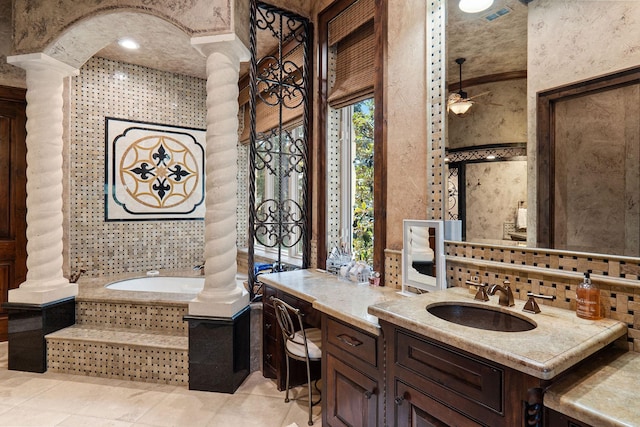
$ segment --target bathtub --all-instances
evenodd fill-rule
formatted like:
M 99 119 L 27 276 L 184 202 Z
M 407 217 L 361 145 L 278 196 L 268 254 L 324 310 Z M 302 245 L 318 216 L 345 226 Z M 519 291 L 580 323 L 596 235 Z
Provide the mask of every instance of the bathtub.
M 204 277 L 186 277 L 164 276 L 153 276 L 149 277 L 132 278 L 110 283 L 104 286 L 108 289 L 128 291 L 145 292 L 175 293 L 190 294 L 197 294 L 203 289 L 204 283 Z

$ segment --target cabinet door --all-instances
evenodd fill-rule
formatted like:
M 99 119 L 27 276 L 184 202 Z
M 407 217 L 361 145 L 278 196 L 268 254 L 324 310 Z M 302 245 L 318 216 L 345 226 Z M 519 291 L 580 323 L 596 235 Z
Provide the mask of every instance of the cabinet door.
M 378 382 L 339 360 L 330 354 L 326 354 L 326 389 L 324 398 L 327 406 L 322 409 L 327 411 L 327 422 L 329 426 L 336 427 L 346 426 L 351 427 L 364 427 L 368 426 L 375 427 L 383 423 L 377 419 L 378 409 L 379 391 Z
M 590 427 L 589 425 L 576 420 L 563 414 L 548 408 L 545 408 L 545 426 L 552 427 Z
M 395 407 L 392 420 L 387 424 L 399 427 L 465 427 L 484 426 L 468 418 L 451 408 L 437 401 L 396 379 L 395 384 L 395 395 L 388 395 L 388 399 L 394 399 Z

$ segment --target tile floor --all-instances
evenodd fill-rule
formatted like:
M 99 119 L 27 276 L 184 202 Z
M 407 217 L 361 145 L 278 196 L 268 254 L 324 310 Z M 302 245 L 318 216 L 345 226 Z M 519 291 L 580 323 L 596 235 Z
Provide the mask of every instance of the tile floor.
M 7 342 L 0 343 L 0 426 L 23 427 L 135 427 L 262 427 L 307 426 L 306 388 L 298 388 L 293 391 L 293 397 L 300 395 L 301 399 L 284 404 L 284 392 L 277 391 L 274 382 L 263 377 L 260 372 L 252 373 L 234 395 L 227 394 L 191 391 L 185 387 L 140 383 L 128 381 L 52 373 L 37 374 L 7 370 Z M 321 427 L 320 404 L 314 408 L 314 427 Z

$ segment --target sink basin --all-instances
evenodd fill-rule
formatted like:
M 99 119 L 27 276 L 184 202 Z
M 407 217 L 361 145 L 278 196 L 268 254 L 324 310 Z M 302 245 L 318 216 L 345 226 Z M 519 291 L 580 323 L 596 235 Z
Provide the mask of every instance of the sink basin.
M 446 304 L 433 304 L 426 307 L 427 311 L 437 317 L 453 323 L 479 329 L 506 332 L 519 332 L 528 331 L 534 329 L 537 325 L 533 322 L 517 315 L 492 309 L 487 307 L 480 307 L 476 305 L 454 304 L 444 303 Z

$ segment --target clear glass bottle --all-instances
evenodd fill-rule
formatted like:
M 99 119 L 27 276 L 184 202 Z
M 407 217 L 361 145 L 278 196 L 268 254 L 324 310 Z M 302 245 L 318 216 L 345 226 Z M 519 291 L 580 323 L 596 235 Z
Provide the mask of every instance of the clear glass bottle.
M 576 313 L 578 317 L 591 320 L 596 320 L 601 318 L 600 297 L 600 289 L 595 285 L 591 281 L 589 272 L 584 273 L 584 278 L 583 282 L 579 284 L 576 290 Z

